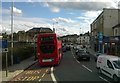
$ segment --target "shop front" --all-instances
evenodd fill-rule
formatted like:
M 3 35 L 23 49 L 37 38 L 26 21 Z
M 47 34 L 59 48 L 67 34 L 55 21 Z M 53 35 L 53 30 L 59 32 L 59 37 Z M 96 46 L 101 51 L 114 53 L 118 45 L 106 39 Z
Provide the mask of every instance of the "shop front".
M 103 44 L 104 48 L 104 53 L 117 56 L 120 56 L 120 36 L 114 36 L 106 37 L 104 36 L 103 42 L 104 40 Z

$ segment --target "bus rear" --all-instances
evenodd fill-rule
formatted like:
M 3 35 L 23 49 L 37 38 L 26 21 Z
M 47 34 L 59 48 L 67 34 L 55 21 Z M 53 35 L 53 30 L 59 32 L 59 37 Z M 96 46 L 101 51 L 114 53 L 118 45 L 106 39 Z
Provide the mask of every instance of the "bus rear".
M 60 63 L 61 56 L 62 56 L 60 52 L 59 54 L 59 48 L 61 48 L 60 43 L 58 41 L 55 33 L 48 33 L 50 34 L 46 33 L 42 33 L 44 34 L 39 34 L 38 37 L 38 59 L 39 63 L 41 66 L 50 65 L 56 65 Z

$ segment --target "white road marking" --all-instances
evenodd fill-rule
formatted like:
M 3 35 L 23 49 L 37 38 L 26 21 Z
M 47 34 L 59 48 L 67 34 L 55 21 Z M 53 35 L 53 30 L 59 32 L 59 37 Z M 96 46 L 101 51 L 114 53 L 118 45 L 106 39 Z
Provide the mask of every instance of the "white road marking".
M 38 73 L 39 75 L 41 71 L 41 70 L 36 72 Z
M 48 68 L 46 71 L 47 74 L 48 70 Z
M 81 64 L 80 63 L 75 57 L 72 51 L 71 52 L 73 56 L 77 62 L 77 63 Z
M 80 64 L 80 63 L 77 59 L 76 61 Z
M 42 79 L 39 79 L 39 83 L 41 80 Z
M 100 76 L 99 77 L 99 78 L 109 83 L 112 83 L 110 82 L 104 78 Z
M 54 83 L 57 83 L 57 81 L 53 73 L 53 67 L 51 67 L 51 76 Z
M 45 76 L 45 72 L 42 76 L 43 78 Z
M 89 71 L 91 72 L 93 71 L 84 65 L 81 65 Z

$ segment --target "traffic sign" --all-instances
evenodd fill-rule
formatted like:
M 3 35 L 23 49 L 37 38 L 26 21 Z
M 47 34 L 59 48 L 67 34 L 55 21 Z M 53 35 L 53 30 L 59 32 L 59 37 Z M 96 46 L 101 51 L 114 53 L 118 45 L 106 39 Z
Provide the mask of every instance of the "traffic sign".
M 2 40 L 2 48 L 8 48 L 8 44 L 7 40 Z
M 98 35 L 99 39 L 99 43 L 102 43 L 103 41 L 103 33 L 101 32 L 100 31 Z
M 8 52 L 8 41 L 6 40 L 0 40 L 1 45 L 0 46 L 2 48 L 2 52 Z

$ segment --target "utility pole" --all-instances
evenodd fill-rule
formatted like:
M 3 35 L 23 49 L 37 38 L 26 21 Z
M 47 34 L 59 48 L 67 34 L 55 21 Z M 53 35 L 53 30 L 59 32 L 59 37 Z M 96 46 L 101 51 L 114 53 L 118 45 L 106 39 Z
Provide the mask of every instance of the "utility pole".
M 11 65 L 13 65 L 13 7 L 14 5 L 13 0 L 12 0 L 11 5 Z

